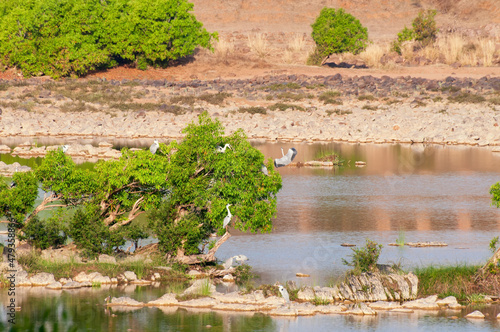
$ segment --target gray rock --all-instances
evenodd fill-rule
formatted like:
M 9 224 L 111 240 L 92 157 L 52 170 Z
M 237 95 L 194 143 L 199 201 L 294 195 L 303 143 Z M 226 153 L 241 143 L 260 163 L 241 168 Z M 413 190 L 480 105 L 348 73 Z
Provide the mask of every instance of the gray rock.
M 183 292 L 183 295 L 194 294 L 201 294 L 203 289 L 208 288 L 209 288 L 210 295 L 211 294 L 215 292 L 216 288 L 209 279 L 199 279 L 194 281 L 192 285 Z
M 180 306 L 188 307 L 203 308 L 207 308 L 212 307 L 220 303 L 216 300 L 212 298 L 207 297 L 205 298 L 201 298 L 180 302 L 179 303 Z
M 123 274 L 123 275 L 128 281 L 132 281 L 137 280 L 137 276 L 136 276 L 135 272 L 131 271 L 125 271 Z
M 472 312 L 465 316 L 465 318 L 472 319 L 484 319 L 485 317 L 485 315 L 481 312 L 479 310 L 475 310 L 477 311 Z
M 135 300 L 128 297 L 124 297 L 116 298 L 114 297 L 110 300 L 112 301 L 106 305 L 111 306 L 129 306 L 140 307 L 146 305 L 142 302 L 140 302 Z
M 30 279 L 32 286 L 46 286 L 50 284 L 55 283 L 56 281 L 53 275 L 53 274 L 43 272 L 35 275 L 30 278 Z
M 52 283 L 46 286 L 47 289 L 58 290 L 62 289 L 62 285 L 63 286 L 60 282 L 55 282 L 53 283 Z
M 304 287 L 306 288 L 299 290 L 299 292 L 297 294 L 297 299 L 303 301 L 310 301 L 314 299 L 315 295 L 315 294 L 312 288 L 308 287 Z
M 156 300 L 151 301 L 146 304 L 149 306 L 165 306 L 176 305 L 178 304 L 178 300 L 176 298 L 175 294 L 170 293 L 166 293 L 161 297 Z
M 77 289 L 82 287 L 82 284 L 78 282 L 74 281 L 70 281 L 62 286 L 62 289 Z

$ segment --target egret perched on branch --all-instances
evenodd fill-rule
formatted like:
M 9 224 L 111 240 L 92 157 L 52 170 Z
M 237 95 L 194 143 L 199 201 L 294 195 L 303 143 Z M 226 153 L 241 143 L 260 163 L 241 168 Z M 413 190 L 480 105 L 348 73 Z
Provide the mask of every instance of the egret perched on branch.
M 281 285 L 279 285 L 279 290 L 283 298 L 285 299 L 286 303 L 290 304 L 289 295 L 287 290 Z
M 223 224 L 223 228 L 226 228 L 226 232 L 227 231 L 227 227 L 231 220 L 232 216 L 232 215 L 229 209 L 229 206 L 231 206 L 231 204 L 227 204 L 226 207 L 226 208 L 228 212 L 227 216 L 224 219 Z
M 230 144 L 225 144 L 224 147 L 218 146 L 216 146 L 216 152 L 223 153 L 225 153 L 227 147 L 228 149 L 228 146 L 231 150 L 232 148 Z
M 223 265 L 225 269 L 228 269 L 234 265 L 234 263 L 240 264 L 240 265 L 245 263 L 248 259 L 245 255 L 239 255 L 228 258 Z
M 157 139 L 155 139 L 153 144 L 150 147 L 150 152 L 154 155 L 159 147 L 159 143 Z
M 281 148 L 282 153 L 283 157 L 279 159 L 275 159 L 274 162 L 275 167 L 282 167 L 287 165 L 291 163 L 295 157 L 297 153 L 297 150 L 294 148 L 290 148 L 285 156 L 285 153 L 284 155 L 283 148 Z
M 61 146 L 63 153 L 66 153 L 69 148 L 69 145 L 62 145 L 62 148 Z
M 261 171 L 264 175 L 268 176 L 269 174 L 268 175 L 268 170 L 266 166 L 263 164 L 261 166 Z

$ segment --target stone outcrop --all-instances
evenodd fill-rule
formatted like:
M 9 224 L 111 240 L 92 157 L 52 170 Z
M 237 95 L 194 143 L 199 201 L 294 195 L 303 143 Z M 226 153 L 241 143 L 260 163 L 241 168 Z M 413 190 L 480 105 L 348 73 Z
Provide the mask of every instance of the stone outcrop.
M 56 282 L 53 274 L 43 272 L 35 275 L 30 278 L 30 279 L 32 286 L 46 286 L 48 285 Z

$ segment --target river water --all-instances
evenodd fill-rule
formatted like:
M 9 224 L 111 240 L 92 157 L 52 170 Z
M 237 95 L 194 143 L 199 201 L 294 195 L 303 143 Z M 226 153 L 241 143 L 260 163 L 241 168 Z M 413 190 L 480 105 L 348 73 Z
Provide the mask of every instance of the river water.
M 283 178 L 283 187 L 278 196 L 278 211 L 271 234 L 242 234 L 230 228 L 232 237 L 222 245 L 217 254 L 220 260 L 239 254 L 246 255 L 254 271 L 261 276 L 257 283 L 272 283 L 293 280 L 299 285 L 327 285 L 342 277 L 347 268 L 341 261 L 350 257 L 352 250 L 340 244 L 347 243 L 363 246 L 367 238 L 383 245 L 379 262 L 386 264 L 398 263 L 405 269 L 431 265 L 482 264 L 491 254 L 488 247 L 492 238 L 500 234 L 500 210 L 492 206 L 488 188 L 500 180 L 500 154 L 488 148 L 430 145 L 390 145 L 337 143 L 321 144 L 291 144 L 253 143 L 267 157 L 276 158 L 281 156 L 281 146 L 286 150 L 293 145 L 298 151 L 296 161 L 311 160 L 324 153 L 335 151 L 345 160 L 344 167 L 316 168 L 285 167 L 278 169 Z M 74 324 L 81 330 L 110 331 L 157 331 L 164 330 L 181 331 L 204 330 L 210 325 L 212 331 L 233 331 L 257 330 L 268 331 L 339 330 L 357 331 L 428 330 L 459 331 L 488 331 L 500 328 L 494 317 L 499 309 L 495 306 L 487 309 L 490 318 L 479 322 L 473 322 L 460 317 L 474 308 L 464 309 L 461 313 L 423 312 L 409 315 L 384 313 L 374 317 L 328 316 L 301 317 L 292 319 L 272 318 L 262 315 L 216 312 L 200 310 L 142 308 L 129 312 L 108 313 L 100 306 L 103 298 L 111 292 L 115 296 L 127 295 L 141 301 L 153 299 L 162 295 L 163 288 L 140 287 L 132 289 L 90 290 L 83 292 L 48 292 L 37 290 L 22 290 L 23 307 L 17 316 L 33 326 L 44 322 L 49 328 L 56 321 L 64 321 L 64 331 Z M 448 243 L 447 247 L 419 248 L 387 246 L 398 239 L 406 242 L 435 241 Z M 296 278 L 296 272 L 309 274 L 310 278 Z M 355 167 L 355 161 L 366 161 L 366 167 Z M 5 311 L 1 311 L 0 320 L 6 324 Z M 1 290 L 2 303 L 7 300 L 6 294 Z M 30 330 L 27 324 L 21 330 Z M 456 314 L 459 319 L 449 319 Z

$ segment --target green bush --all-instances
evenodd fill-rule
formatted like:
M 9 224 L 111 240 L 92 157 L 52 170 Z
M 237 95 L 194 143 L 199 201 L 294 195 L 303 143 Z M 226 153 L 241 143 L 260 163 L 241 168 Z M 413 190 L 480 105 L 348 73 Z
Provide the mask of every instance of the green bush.
M 436 40 L 438 31 L 435 20 L 436 10 L 429 10 L 425 11 L 421 10 L 418 15 L 412 22 L 412 29 L 405 27 L 398 35 L 397 40 L 392 43 L 392 47 L 391 49 L 401 55 L 401 47 L 404 42 L 409 41 L 415 40 L 421 42 L 423 47 L 427 46 L 431 44 Z
M 421 42 L 424 47 L 431 44 L 436 40 L 438 31 L 435 20 L 436 10 L 429 10 L 425 11 L 420 11 L 418 15 L 414 20 L 412 24 L 415 36 L 415 40 Z
M 70 229 L 69 234 L 78 248 L 82 249 L 82 255 L 93 258 L 100 254 L 110 254 L 118 247 L 126 243 L 120 231 L 110 231 L 109 229 L 104 223 L 100 216 L 99 210 L 92 206 L 90 206 L 86 209 L 84 208 L 77 210 L 70 222 Z
M 342 260 L 344 264 L 353 267 L 353 272 L 356 273 L 370 272 L 377 271 L 377 263 L 381 252 L 382 246 L 368 239 L 367 238 L 365 247 L 359 248 L 360 249 L 354 248 L 352 249 L 354 253 L 352 256 L 352 260 L 353 261 L 349 262 L 344 259 Z
M 316 50 L 314 54 L 315 59 L 323 58 L 335 53 L 339 53 L 350 52 L 356 54 L 362 51 L 367 47 L 368 37 L 367 29 L 353 16 L 345 11 L 341 8 L 337 10 L 332 8 L 325 8 L 321 10 L 320 14 L 316 20 L 312 25 L 313 30 L 312 37 L 316 44 Z
M 18 236 L 22 240 L 26 240 L 35 247 L 43 250 L 52 247 L 57 247 L 63 245 L 67 238 L 67 231 L 65 228 L 60 214 L 56 214 L 47 220 L 42 220 L 35 216 L 23 229 L 23 235 Z
M 144 69 L 149 65 L 167 65 L 172 61 L 191 54 L 197 46 L 210 47 L 210 41 L 218 35 L 208 33 L 189 11 L 193 9 L 193 5 L 185 0 L 145 0 L 141 1 L 127 0 L 8 0 L 0 2 L 0 62 L 9 67 L 15 66 L 21 69 L 24 76 L 49 75 L 53 77 L 68 76 L 82 76 L 95 69 L 115 66 L 121 63 L 134 62 L 139 68 Z

